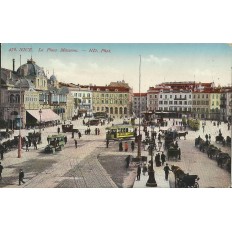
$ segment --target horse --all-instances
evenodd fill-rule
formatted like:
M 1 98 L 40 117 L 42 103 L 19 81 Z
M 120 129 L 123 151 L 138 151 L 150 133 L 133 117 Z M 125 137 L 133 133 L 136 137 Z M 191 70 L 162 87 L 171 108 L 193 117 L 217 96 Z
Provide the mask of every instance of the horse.
M 186 135 L 188 134 L 187 130 L 186 132 L 178 132 L 177 137 L 178 135 L 179 139 L 183 136 L 186 141 Z
M 178 166 L 176 166 L 172 165 L 171 168 L 172 172 L 174 173 L 175 179 L 175 188 L 178 184 L 180 178 L 181 179 L 186 175 L 182 169 Z

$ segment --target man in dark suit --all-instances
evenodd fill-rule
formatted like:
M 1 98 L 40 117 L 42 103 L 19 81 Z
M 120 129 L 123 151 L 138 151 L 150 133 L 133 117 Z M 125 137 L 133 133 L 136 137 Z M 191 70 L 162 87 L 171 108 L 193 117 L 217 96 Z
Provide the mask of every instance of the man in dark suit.
M 26 183 L 23 181 L 24 177 L 24 173 L 22 169 L 20 169 L 19 176 L 19 185 L 21 185 L 21 181 L 23 183 Z

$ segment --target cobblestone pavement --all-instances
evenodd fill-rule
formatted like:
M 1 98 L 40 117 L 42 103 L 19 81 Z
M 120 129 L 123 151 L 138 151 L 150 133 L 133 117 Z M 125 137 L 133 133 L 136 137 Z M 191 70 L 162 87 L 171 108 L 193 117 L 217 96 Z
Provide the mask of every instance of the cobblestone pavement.
M 47 143 L 46 138 L 48 134 L 57 133 L 57 127 L 45 128 L 43 132 L 42 143 L 38 145 L 38 150 L 30 149 L 29 152 L 22 151 L 22 158 L 17 158 L 17 150 L 12 151 L 5 154 L 5 158 L 2 162 L 4 169 L 2 174 L 3 178 L 0 183 L 0 187 L 55 188 L 67 187 L 72 188 L 123 187 L 132 187 L 135 179 L 136 171 L 135 167 L 132 166 L 126 171 L 123 161 L 127 154 L 137 155 L 137 147 L 133 154 L 129 149 L 129 153 L 118 153 L 118 142 L 111 142 L 108 150 L 105 146 L 105 126 L 99 126 L 101 133 L 99 136 L 94 135 L 94 131 L 95 127 L 91 127 L 92 131 L 91 135 L 83 135 L 81 139 L 78 139 L 78 149 L 74 148 L 74 141 L 71 137 L 71 133 L 66 133 L 68 138 L 68 142 L 63 150 L 53 155 L 49 154 L 44 154 L 42 151 Z M 181 161 L 169 161 L 170 165 L 174 164 L 180 166 L 186 173 L 199 175 L 200 178 L 199 183 L 200 187 L 229 187 L 231 182 L 230 174 L 224 169 L 219 168 L 214 160 L 209 159 L 207 155 L 194 146 L 194 139 L 200 135 L 203 139 L 205 134 L 201 129 L 196 132 L 188 130 L 187 140 L 182 139 L 178 141 L 182 153 L 182 157 Z M 228 131 L 225 123 L 218 127 L 212 126 L 211 122 L 207 122 L 204 132 L 210 133 L 212 138 L 212 142 L 215 143 L 215 137 L 218 133 L 218 130 L 221 129 L 223 136 L 231 135 L 231 131 Z M 20 168 L 24 168 L 26 184 L 18 186 L 18 172 Z M 73 121 L 75 127 L 80 129 L 83 132 L 86 127 L 81 125 L 82 120 Z M 215 144 L 230 155 L 231 151 L 231 147 L 224 147 L 220 144 Z M 174 178 L 172 172 L 170 175 L 170 187 L 174 187 Z M 162 173 L 162 167 L 155 167 L 155 171 Z M 26 130 L 22 130 L 22 137 L 30 131 Z M 172 121 L 169 121 L 169 126 L 171 126 Z M 14 135 L 17 135 L 17 130 Z

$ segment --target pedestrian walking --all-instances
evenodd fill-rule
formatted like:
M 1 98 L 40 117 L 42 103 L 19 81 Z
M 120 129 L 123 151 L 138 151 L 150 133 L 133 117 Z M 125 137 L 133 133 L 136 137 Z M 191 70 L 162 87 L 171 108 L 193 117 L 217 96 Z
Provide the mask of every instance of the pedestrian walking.
M 165 161 L 166 161 L 166 157 L 164 153 L 165 152 L 162 152 L 161 157 L 162 166 L 163 166 Z
M 204 125 L 202 125 L 203 132 L 204 134 Z
M 78 133 L 79 140 L 81 137 L 82 136 L 80 130 Z
M 160 159 L 160 155 L 158 152 L 155 157 L 155 159 L 156 167 L 160 167 L 161 165 Z
M 29 151 L 29 146 L 27 141 L 26 144 L 26 152 Z
M 75 148 L 77 148 L 77 140 L 76 139 L 74 140 L 75 144 Z
M 126 168 L 129 168 L 130 160 L 130 155 L 128 155 L 125 160 L 126 160 Z
M 60 132 L 60 127 L 58 127 L 57 129 L 58 135 Z
M 167 163 L 166 162 L 166 166 L 164 168 L 165 176 L 165 180 L 168 181 L 169 170 L 170 172 L 171 170 L 169 167 Z
M 141 169 L 140 163 L 137 168 L 137 180 L 140 181 Z
M 65 135 L 64 139 L 65 145 L 67 142 L 67 137 Z
M 119 143 L 119 150 L 120 152 L 123 151 L 123 145 L 121 140 Z
M 205 136 L 205 137 L 207 141 L 209 137 L 207 133 Z
M 20 169 L 19 176 L 19 185 L 21 185 L 21 181 L 23 183 L 25 183 L 23 179 L 24 179 L 24 174 L 23 169 Z
M 148 170 L 147 164 L 145 163 L 144 162 L 142 170 L 143 174 L 144 176 Z
M 128 150 L 128 144 L 129 143 L 125 142 L 124 147 L 125 152 L 129 151 Z
M 96 127 L 95 129 L 95 135 L 99 134 L 98 133 L 98 129 Z
M 208 137 L 209 141 L 210 143 L 211 141 L 211 137 L 210 133 Z
M 0 180 L 2 180 L 2 170 L 4 169 L 2 165 L 1 166 L 1 161 L 0 163 Z
M 135 146 L 135 145 L 134 141 L 132 141 L 131 144 L 131 149 L 133 153 Z
M 108 149 L 109 143 L 109 139 L 107 139 L 106 142 L 106 146 Z
M 0 152 L 1 156 L 1 160 L 5 159 L 4 158 L 4 152 L 2 148 Z

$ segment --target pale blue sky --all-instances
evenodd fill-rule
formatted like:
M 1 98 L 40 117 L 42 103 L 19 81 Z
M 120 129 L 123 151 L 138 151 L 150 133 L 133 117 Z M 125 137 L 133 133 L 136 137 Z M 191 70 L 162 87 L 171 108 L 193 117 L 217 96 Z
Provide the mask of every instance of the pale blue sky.
M 104 85 L 108 84 L 112 81 L 118 81 L 123 79 L 133 87 L 135 93 L 138 91 L 139 77 L 139 55 L 142 55 L 141 74 L 141 91 L 146 92 L 149 87 L 164 81 L 200 81 L 208 82 L 213 81 L 217 84 L 228 85 L 231 81 L 232 47 L 227 44 L 132 44 L 50 44 L 46 43 L 42 44 L 26 44 L 2 44 L 2 67 L 12 69 L 12 59 L 15 58 L 16 62 L 16 68 L 18 68 L 20 63 L 20 53 L 23 65 L 32 55 L 38 65 L 49 71 L 49 76 L 54 71 L 59 81 L 70 82 L 82 84 L 89 84 Z M 77 52 L 60 52 L 60 48 L 73 49 L 79 50 Z M 24 51 L 19 51 L 22 48 L 32 48 L 32 52 Z M 110 53 L 101 52 L 102 49 L 110 50 Z M 97 49 L 99 52 L 89 52 L 90 49 Z M 56 53 L 47 50 L 50 49 L 57 49 Z M 17 51 L 10 51 L 10 48 L 16 48 Z M 39 52 L 39 47 L 44 50 Z

